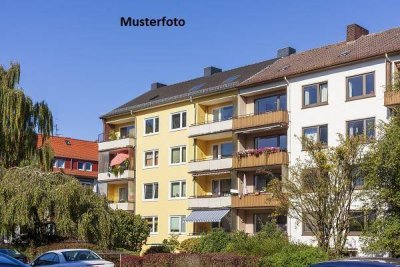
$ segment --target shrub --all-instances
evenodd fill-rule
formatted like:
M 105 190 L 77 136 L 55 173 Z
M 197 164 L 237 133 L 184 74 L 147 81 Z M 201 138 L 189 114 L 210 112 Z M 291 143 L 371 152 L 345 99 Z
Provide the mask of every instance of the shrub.
M 132 255 L 122 255 L 121 258 L 121 267 L 139 267 L 143 266 L 143 257 Z M 118 266 L 117 264 L 116 266 Z
M 190 253 L 196 253 L 200 252 L 200 238 L 190 238 L 181 242 L 179 249 L 181 252 Z
M 164 239 L 162 243 L 166 246 L 169 247 L 170 251 L 171 252 L 175 252 L 175 250 L 179 247 L 180 243 L 178 240 L 179 235 L 171 235 L 168 239 Z
M 231 235 L 223 230 L 221 229 L 216 229 L 205 235 L 201 237 L 200 238 L 200 244 L 199 248 L 200 252 L 205 253 L 209 253 L 220 252 L 224 250 L 225 248 L 229 243 L 231 239 Z
M 164 253 L 171 253 L 171 250 L 169 246 L 165 245 L 159 245 L 155 246 L 151 246 L 142 254 L 145 255 L 151 254 Z

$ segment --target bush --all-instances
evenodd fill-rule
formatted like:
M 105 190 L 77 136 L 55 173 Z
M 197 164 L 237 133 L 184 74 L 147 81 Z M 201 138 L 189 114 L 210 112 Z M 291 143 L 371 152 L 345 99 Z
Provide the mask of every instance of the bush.
M 200 236 L 200 240 L 199 251 L 203 253 L 211 253 L 220 252 L 224 250 L 230 242 L 231 240 L 231 235 L 223 230 L 221 229 L 216 229 L 205 235 L 201 237 Z
M 164 253 L 171 253 L 171 250 L 169 246 L 165 245 L 159 245 L 155 246 L 151 246 L 142 254 L 145 255 L 151 254 Z
M 190 239 L 183 240 L 180 245 L 178 249 L 182 252 L 189 253 L 196 253 L 200 252 L 200 238 L 188 238 Z

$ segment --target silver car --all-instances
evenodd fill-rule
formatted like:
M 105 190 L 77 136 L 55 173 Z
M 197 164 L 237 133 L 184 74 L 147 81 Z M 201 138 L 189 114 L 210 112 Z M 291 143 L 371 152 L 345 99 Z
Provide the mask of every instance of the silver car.
M 34 260 L 31 264 L 31 266 L 41 266 L 64 267 L 85 267 L 89 266 L 94 267 L 115 267 L 114 263 L 107 261 L 103 259 L 93 251 L 86 249 L 65 249 L 61 250 L 56 250 L 47 252 L 41 255 Z

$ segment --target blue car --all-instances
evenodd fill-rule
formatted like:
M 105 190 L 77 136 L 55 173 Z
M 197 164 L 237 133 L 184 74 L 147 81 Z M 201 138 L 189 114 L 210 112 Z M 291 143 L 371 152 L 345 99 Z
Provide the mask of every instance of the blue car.
M 0 266 L 3 267 L 26 267 L 29 266 L 5 254 L 1 253 L 0 254 Z
M 350 258 L 348 259 L 344 259 L 325 262 L 320 263 L 311 265 L 308 267 L 364 267 L 400 267 L 400 260 L 398 259 L 384 258 Z

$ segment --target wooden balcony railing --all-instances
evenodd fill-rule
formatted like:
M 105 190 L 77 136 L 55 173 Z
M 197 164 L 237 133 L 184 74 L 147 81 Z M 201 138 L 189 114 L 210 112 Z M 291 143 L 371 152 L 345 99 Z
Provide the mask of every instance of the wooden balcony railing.
M 270 112 L 259 114 L 253 114 L 244 116 L 240 116 L 236 118 L 233 119 L 233 130 L 244 129 L 255 127 L 265 126 L 277 124 L 288 124 L 289 120 L 288 112 L 283 110 L 279 110 L 279 111 Z
M 271 207 L 276 207 L 280 205 L 280 201 L 277 199 L 272 197 L 272 194 L 265 193 L 261 193 L 259 194 L 251 194 L 245 195 L 239 196 L 241 195 L 232 196 L 231 205 L 232 208 L 247 208 L 266 207 L 264 208 Z
M 386 91 L 384 94 L 384 105 L 387 106 L 393 106 L 400 105 L 400 91 Z
M 256 167 L 277 165 L 288 164 L 289 159 L 288 154 L 289 153 L 281 151 L 279 152 L 268 154 L 262 154 L 258 156 L 252 155 L 241 157 L 237 156 L 236 154 L 233 158 L 233 168 L 243 168 Z

